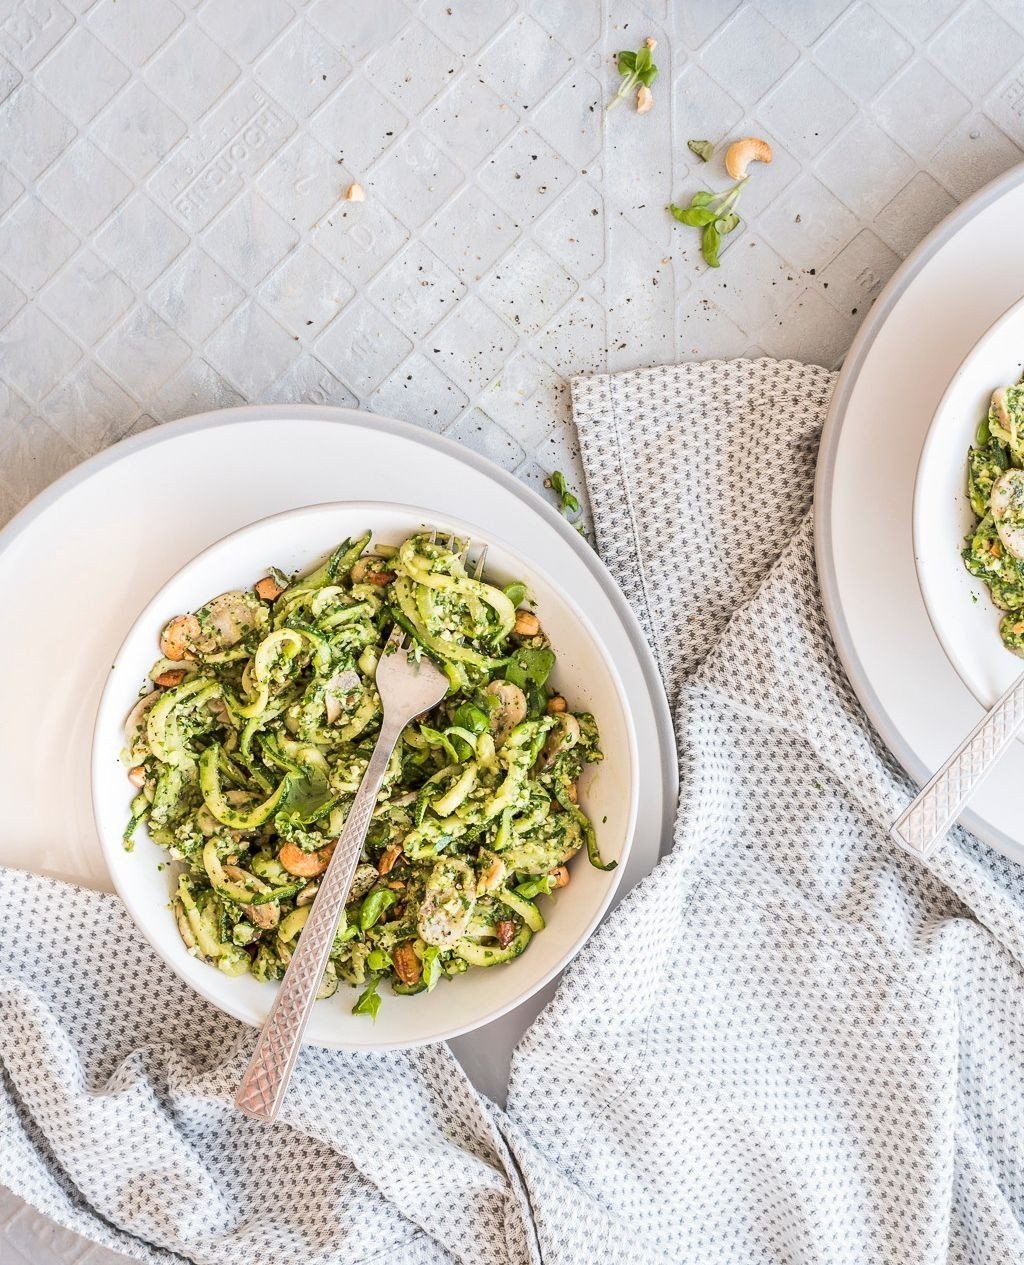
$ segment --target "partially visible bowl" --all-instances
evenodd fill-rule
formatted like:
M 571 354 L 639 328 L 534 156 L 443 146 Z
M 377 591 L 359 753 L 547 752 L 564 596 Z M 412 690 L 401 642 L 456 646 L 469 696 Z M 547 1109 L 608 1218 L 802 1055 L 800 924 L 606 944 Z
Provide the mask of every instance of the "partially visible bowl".
M 1007 310 L 981 337 L 956 371 L 934 415 L 919 462 L 914 497 L 913 527 L 915 559 L 919 581 L 929 618 L 952 665 L 984 708 L 990 708 L 1024 669 L 1024 664 L 1004 646 L 998 632 L 1002 612 L 993 604 L 986 584 L 967 573 L 960 552 L 976 521 L 966 491 L 966 454 L 988 409 L 993 390 L 1019 380 L 1024 366 L 1024 298 Z
M 587 770 L 580 784 L 580 802 L 595 822 L 603 858 L 619 862 L 616 869 L 602 872 L 590 866 L 584 853 L 572 863 L 572 883 L 544 908 L 548 926 L 519 958 L 503 966 L 472 970 L 426 994 L 394 998 L 385 990 L 376 1021 L 349 1013 L 358 990 L 343 984 L 334 997 L 317 1003 L 305 1038 L 315 1045 L 383 1050 L 454 1038 L 498 1018 L 540 989 L 579 951 L 597 925 L 617 887 L 632 840 L 637 810 L 637 749 L 632 720 L 618 673 L 587 617 L 548 578 L 541 566 L 518 555 L 513 547 L 439 511 L 379 502 L 351 502 L 312 506 L 275 515 L 233 533 L 201 553 L 169 579 L 132 625 L 114 662 L 100 702 L 94 734 L 92 777 L 94 810 L 105 857 L 116 888 L 141 931 L 174 971 L 212 1004 L 248 1024 L 261 1025 L 277 986 L 245 976 L 231 978 L 190 956 L 180 938 L 169 905 L 177 865 L 159 867 L 168 857 L 140 827 L 132 853 L 124 851 L 122 836 L 133 792 L 118 756 L 124 743 L 123 724 L 156 657 L 159 631 L 172 615 L 197 608 L 220 591 L 250 585 L 271 563 L 286 571 L 308 570 L 343 538 L 372 529 L 375 541 L 397 543 L 425 524 L 488 544 L 487 572 L 500 581 L 525 580 L 536 599 L 538 615 L 558 657 L 552 682 L 574 708 L 593 711 L 599 725 L 605 761 Z

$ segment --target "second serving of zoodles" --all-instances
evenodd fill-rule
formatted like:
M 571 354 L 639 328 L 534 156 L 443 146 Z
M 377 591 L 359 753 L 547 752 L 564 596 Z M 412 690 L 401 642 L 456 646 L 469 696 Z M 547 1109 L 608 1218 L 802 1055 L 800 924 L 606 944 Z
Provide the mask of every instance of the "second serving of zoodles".
M 584 847 L 592 865 L 604 869 L 592 823 L 577 803 L 576 783 L 585 765 L 601 759 L 596 722 L 547 687 L 556 658 L 520 582 L 501 587 L 470 575 L 458 543 L 447 546 L 425 532 L 367 554 L 371 533 L 343 543 L 317 570 L 295 579 L 273 569 L 250 590 L 224 593 L 164 626 L 149 688 L 128 716 L 125 761 L 136 792 L 125 837 L 128 848 L 140 823 L 181 867 L 172 908 L 188 951 L 226 973 L 268 980 L 282 978 L 377 738 L 382 711 L 374 680 L 377 661 L 395 621 L 444 669 L 450 686 L 440 705 L 407 726 L 391 760 L 319 996 L 333 995 L 341 979 L 362 988 L 354 1012 L 376 1015 L 383 981 L 396 993 L 430 992 L 442 978 L 509 961 L 524 951 L 545 925 L 540 901 L 570 883 L 569 860 Z
M 967 485 L 971 505 L 978 520 L 962 554 L 968 571 L 985 582 L 996 605 L 1006 612 L 1000 622 L 1000 635 L 1005 645 L 1016 654 L 1024 656 L 1024 383 L 995 390 L 987 415 L 980 424 L 968 456 Z

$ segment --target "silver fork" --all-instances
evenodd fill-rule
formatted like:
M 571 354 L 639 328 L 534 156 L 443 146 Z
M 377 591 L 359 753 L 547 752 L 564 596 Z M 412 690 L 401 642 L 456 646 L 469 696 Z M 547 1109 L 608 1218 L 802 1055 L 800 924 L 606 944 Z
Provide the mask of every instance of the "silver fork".
M 391 755 L 406 725 L 420 713 L 430 710 L 443 698 L 449 682 L 444 674 L 425 656 L 410 660 L 403 629 L 394 627 L 376 668 L 376 684 L 384 711 L 379 737 L 285 974 L 257 1042 L 255 1050 L 235 1096 L 235 1105 L 247 1115 L 269 1123 L 277 1118 L 298 1054 L 303 1036 L 328 960 L 340 917 L 345 907 L 372 815 Z

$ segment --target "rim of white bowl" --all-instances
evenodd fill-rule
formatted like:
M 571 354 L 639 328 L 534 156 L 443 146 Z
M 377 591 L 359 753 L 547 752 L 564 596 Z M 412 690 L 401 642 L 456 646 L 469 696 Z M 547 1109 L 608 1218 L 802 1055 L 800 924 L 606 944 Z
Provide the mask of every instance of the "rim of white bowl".
M 403 1041 L 373 1040 L 369 1031 L 366 1040 L 303 1038 L 303 1043 L 323 1048 L 389 1050 L 410 1048 L 446 1041 L 484 1027 L 524 1003 L 564 969 L 589 941 L 606 913 L 620 883 L 633 842 L 638 808 L 638 753 L 635 729 L 621 677 L 601 638 L 573 598 L 561 591 L 561 599 L 598 649 L 614 687 L 625 724 L 629 762 L 629 806 L 626 829 L 615 869 L 606 872 L 609 883 L 592 917 L 555 964 L 506 1002 L 477 1018 L 455 1024 L 436 1033 Z M 404 512 L 427 523 L 436 518 L 446 525 L 473 533 L 474 542 L 493 543 L 524 564 L 525 572 L 539 575 L 553 588 L 559 588 L 543 568 L 528 561 L 504 539 L 461 518 L 405 503 L 376 500 L 323 502 L 289 509 L 261 518 L 216 539 L 168 576 L 128 627 L 112 663 L 116 670 L 129 639 L 153 614 L 167 586 L 207 556 L 248 533 L 276 521 L 290 520 L 336 507 L 371 514 L 375 511 Z M 100 825 L 97 808 L 100 761 L 111 753 L 101 752 L 97 734 L 113 704 L 121 680 L 112 672 L 101 694 L 93 726 L 90 790 L 101 847 L 118 895 L 149 944 L 174 973 L 216 1009 L 253 1028 L 261 1027 L 266 1016 L 254 1018 L 218 995 L 202 981 L 184 978 L 163 938 L 153 933 L 129 890 L 124 889 L 114 859 L 121 859 L 122 840 L 112 840 Z
M 980 348 L 1024 309 L 1024 295 L 1001 313 L 986 329 L 965 355 L 950 379 L 929 424 L 915 475 L 912 516 L 912 527 L 915 573 L 927 616 L 944 653 L 957 674 L 971 693 L 984 708 L 989 708 L 994 700 L 989 700 L 980 692 L 976 682 L 961 661 L 946 633 L 938 602 L 934 594 L 932 577 L 923 565 L 921 545 L 925 531 L 923 502 L 926 488 L 931 482 L 931 467 L 941 449 L 938 422 L 945 413 L 953 396 L 961 384 Z M 966 495 L 965 487 L 960 493 L 961 497 Z

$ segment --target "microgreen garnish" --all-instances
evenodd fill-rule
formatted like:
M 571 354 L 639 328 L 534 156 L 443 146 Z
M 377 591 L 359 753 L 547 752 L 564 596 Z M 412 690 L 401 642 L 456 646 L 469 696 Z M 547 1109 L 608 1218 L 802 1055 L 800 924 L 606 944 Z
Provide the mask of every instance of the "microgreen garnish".
M 652 58 L 652 51 L 656 46 L 656 41 L 649 37 L 638 51 L 624 50 L 616 54 L 617 66 L 621 79 L 617 92 L 606 108 L 610 110 L 640 85 L 649 89 L 659 71 Z
M 560 497 L 560 507 L 563 513 L 567 516 L 578 514 L 581 508 L 578 498 L 569 486 L 564 474 L 559 471 L 553 471 L 545 481 L 545 485 L 551 488 Z
M 714 152 L 714 144 L 706 140 L 700 140 L 692 139 L 687 141 L 687 147 L 703 162 L 709 162 Z
M 673 217 L 681 223 L 701 229 L 701 243 L 702 255 L 710 267 L 720 267 L 719 252 L 722 238 L 733 231 L 739 223 L 739 218 L 732 209 L 749 177 L 745 177 L 732 188 L 717 194 L 704 190 L 694 195 L 688 207 L 683 207 L 672 204 L 668 208 Z

